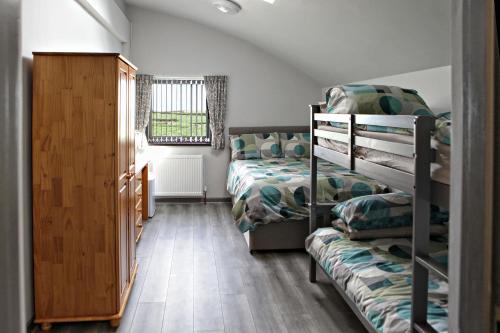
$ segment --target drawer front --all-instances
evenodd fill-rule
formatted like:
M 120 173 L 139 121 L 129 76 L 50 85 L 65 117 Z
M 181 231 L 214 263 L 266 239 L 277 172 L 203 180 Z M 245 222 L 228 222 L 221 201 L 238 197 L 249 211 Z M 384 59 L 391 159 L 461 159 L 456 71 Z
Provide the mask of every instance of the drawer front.
M 142 217 L 140 216 L 139 216 L 135 223 L 135 236 L 136 242 L 138 242 L 141 236 L 143 229 L 142 221 Z
M 139 202 L 142 202 L 142 192 L 136 192 L 135 195 L 135 205 L 137 206 Z
M 139 214 L 140 215 L 136 216 L 135 226 L 138 227 L 142 228 L 143 226 L 142 220 L 142 216 Z
M 142 201 L 140 198 L 136 201 L 135 211 L 135 215 L 136 221 L 139 217 L 140 218 L 142 222 Z

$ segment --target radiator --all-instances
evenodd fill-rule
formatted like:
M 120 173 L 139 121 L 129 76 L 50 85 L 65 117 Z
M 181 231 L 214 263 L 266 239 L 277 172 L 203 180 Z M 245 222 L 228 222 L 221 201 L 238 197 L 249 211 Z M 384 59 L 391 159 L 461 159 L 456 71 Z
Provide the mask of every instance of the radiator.
M 204 194 L 204 164 L 202 155 L 177 155 L 173 156 L 166 156 L 156 161 L 154 166 L 156 177 L 156 188 L 155 195 L 161 197 L 202 197 Z

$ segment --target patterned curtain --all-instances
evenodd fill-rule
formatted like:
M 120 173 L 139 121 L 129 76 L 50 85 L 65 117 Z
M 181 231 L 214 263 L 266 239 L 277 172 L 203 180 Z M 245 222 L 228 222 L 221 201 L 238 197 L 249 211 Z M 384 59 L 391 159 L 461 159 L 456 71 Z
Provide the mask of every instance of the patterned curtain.
M 140 131 L 144 133 L 145 129 L 149 123 L 149 119 L 151 103 L 153 76 L 144 74 L 138 74 L 136 78 L 136 130 Z
M 224 131 L 224 122 L 227 104 L 227 76 L 204 76 L 204 79 L 207 96 L 207 101 L 209 113 L 209 119 L 211 134 L 211 145 L 214 150 L 222 150 L 225 148 Z

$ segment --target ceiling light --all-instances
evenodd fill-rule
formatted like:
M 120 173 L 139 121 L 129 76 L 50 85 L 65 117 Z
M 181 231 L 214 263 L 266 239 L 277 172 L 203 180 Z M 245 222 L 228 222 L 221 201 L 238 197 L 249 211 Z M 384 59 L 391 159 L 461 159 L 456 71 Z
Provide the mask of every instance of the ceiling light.
M 240 12 L 242 8 L 237 2 L 230 0 L 216 0 L 211 3 L 217 8 L 217 9 L 223 13 L 232 15 L 236 14 Z
M 262 0 L 270 4 L 274 4 L 275 2 L 275 0 Z

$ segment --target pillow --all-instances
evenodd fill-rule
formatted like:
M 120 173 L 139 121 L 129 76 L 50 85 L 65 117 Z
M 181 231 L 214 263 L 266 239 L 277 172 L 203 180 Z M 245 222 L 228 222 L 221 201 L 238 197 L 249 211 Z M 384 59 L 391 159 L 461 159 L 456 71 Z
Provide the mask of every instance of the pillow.
M 446 112 L 438 115 L 436 121 L 435 127 L 435 131 L 434 135 L 436 139 L 440 142 L 444 144 L 449 145 L 451 144 L 451 112 Z
M 404 236 L 411 235 L 412 216 L 412 195 L 405 193 L 399 192 L 397 193 L 391 193 L 365 196 L 354 198 L 336 205 L 332 210 L 334 218 L 334 227 L 342 229 L 350 234 L 356 232 L 378 230 L 369 237 L 374 237 L 373 235 L 382 232 L 379 230 L 397 228 L 399 232 L 404 231 Z M 442 225 L 448 221 L 448 211 L 442 211 L 436 206 L 431 206 L 431 224 Z
M 297 159 L 302 158 L 310 158 L 310 133 L 280 133 L 280 140 L 283 153 L 285 158 L 293 158 Z
M 278 133 L 263 133 L 261 134 L 248 134 L 234 135 L 230 136 L 231 156 L 233 160 L 264 159 L 274 158 L 283 156 L 280 146 L 280 142 Z
M 410 115 L 435 116 L 424 101 L 415 90 L 391 86 L 356 84 L 352 84 L 333 87 L 329 92 L 327 112 L 337 114 L 363 114 L 386 115 Z M 379 132 L 385 132 L 401 134 L 408 134 L 411 132 L 407 129 L 367 125 L 358 127 L 358 129 Z M 332 122 L 331 125 L 335 127 L 347 128 L 345 124 Z
M 342 114 L 368 114 L 391 115 L 425 115 L 434 116 L 424 101 L 415 90 L 391 86 L 355 84 L 347 85 L 337 86 L 331 89 L 327 109 L 329 113 Z
M 375 239 L 382 238 L 389 238 L 412 237 L 412 226 L 405 227 L 385 228 L 380 229 L 364 230 L 358 230 L 351 228 L 344 223 L 341 219 L 337 219 L 332 222 L 333 228 L 342 232 L 351 240 Z M 431 235 L 436 236 L 444 235 L 448 233 L 448 227 L 445 225 L 430 225 L 430 231 Z

